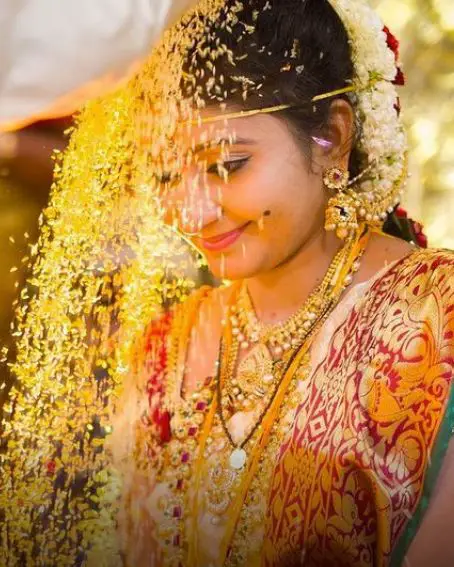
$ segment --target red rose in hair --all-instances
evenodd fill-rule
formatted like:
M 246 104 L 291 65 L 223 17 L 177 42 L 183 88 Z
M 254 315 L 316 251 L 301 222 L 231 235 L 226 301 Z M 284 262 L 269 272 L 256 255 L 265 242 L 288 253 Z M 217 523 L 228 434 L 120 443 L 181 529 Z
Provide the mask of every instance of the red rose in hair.
M 399 67 L 397 67 L 397 71 L 396 76 L 393 81 L 393 84 L 397 86 L 404 86 L 405 84 L 405 76 L 401 68 Z
M 395 213 L 398 218 L 408 218 L 408 214 L 407 212 L 403 207 L 399 206 L 395 209 Z
M 408 217 L 407 211 L 402 207 L 398 206 L 395 210 L 395 213 L 398 218 L 406 219 L 411 223 L 416 239 L 416 243 L 422 248 L 428 248 L 428 240 L 427 236 L 423 232 L 424 229 L 422 224 L 418 222 L 414 221 Z
M 422 248 L 428 248 L 428 240 L 427 236 L 423 233 L 419 234 L 421 235 L 417 235 L 417 241 L 418 245 Z
M 422 224 L 418 222 L 413 222 L 413 228 L 416 235 L 416 240 L 418 245 L 423 248 L 427 248 L 428 246 L 428 239 L 426 235 L 425 235 L 423 231 L 424 230 Z
M 392 33 L 386 25 L 383 30 L 385 33 L 387 37 L 387 44 L 390 49 L 394 53 L 396 61 L 397 62 L 399 58 L 399 42 L 395 36 Z

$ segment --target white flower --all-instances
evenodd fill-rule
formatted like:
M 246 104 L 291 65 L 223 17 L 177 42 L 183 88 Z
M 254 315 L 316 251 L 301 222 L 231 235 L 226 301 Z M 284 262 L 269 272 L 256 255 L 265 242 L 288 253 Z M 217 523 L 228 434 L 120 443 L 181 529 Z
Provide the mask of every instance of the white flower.
M 407 149 L 406 137 L 395 106 L 397 98 L 396 87 L 392 83 L 397 71 L 394 54 L 388 46 L 383 24 L 376 12 L 367 4 L 366 0 L 329 0 L 341 19 L 349 35 L 355 72 L 354 84 L 357 88 L 357 111 L 362 123 L 362 136 L 359 142 L 359 148 L 367 158 L 368 163 L 375 163 L 375 169 L 359 183 L 357 189 L 360 194 L 370 193 L 373 178 L 373 191 L 382 193 L 378 196 L 385 201 L 388 196 L 394 200 L 393 194 L 399 186 L 405 166 L 404 155 Z

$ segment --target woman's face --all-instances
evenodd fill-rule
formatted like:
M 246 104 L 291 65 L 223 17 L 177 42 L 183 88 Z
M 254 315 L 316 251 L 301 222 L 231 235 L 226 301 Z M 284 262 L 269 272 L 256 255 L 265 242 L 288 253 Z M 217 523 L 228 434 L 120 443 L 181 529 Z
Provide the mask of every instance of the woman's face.
M 208 124 L 196 128 L 191 133 L 192 147 L 196 149 L 194 161 L 182 171 L 182 178 L 164 193 L 162 200 L 166 221 L 174 224 L 185 233 L 198 233 L 187 237 L 205 257 L 214 276 L 233 280 L 252 277 L 267 272 L 291 259 L 317 231 L 322 230 L 327 197 L 322 185 L 322 168 L 317 159 L 322 150 L 314 146 L 311 164 L 286 124 L 272 115 L 259 115 L 254 117 L 231 120 L 227 126 Z M 230 140 L 234 143 L 224 143 L 220 140 Z

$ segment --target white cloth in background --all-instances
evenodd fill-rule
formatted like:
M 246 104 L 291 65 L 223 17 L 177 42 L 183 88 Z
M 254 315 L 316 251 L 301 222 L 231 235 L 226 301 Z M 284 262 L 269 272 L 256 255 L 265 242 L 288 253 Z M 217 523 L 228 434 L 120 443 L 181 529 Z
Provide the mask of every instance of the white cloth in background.
M 36 119 L 70 114 L 87 99 L 113 88 L 130 75 L 137 64 L 148 52 L 163 30 L 198 1 L 196 0 L 0 0 L 0 129 L 7 130 Z

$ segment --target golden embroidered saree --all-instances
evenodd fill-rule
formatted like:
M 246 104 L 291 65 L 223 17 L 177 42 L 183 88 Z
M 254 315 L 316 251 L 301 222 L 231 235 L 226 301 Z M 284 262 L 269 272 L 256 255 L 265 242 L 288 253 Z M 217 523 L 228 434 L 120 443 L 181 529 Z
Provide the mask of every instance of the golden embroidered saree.
M 454 427 L 454 392 L 452 386 L 454 366 L 454 261 L 450 252 L 419 250 L 386 268 L 372 280 L 352 288 L 326 322 L 309 350 L 310 371 L 296 376 L 294 387 L 282 404 L 279 432 L 271 433 L 253 472 L 245 471 L 246 480 L 231 478 L 226 461 L 226 442 L 210 408 L 211 380 L 209 376 L 191 407 L 173 390 L 173 404 L 184 404 L 188 422 L 173 420 L 172 405 L 165 404 L 172 356 L 185 360 L 182 333 L 190 333 L 190 318 L 186 313 L 184 325 L 167 316 L 161 327 L 154 325 L 147 338 L 147 353 L 153 353 L 154 363 L 147 365 L 149 406 L 137 429 L 137 451 L 145 451 L 149 466 L 141 474 L 150 475 L 146 490 L 131 489 L 125 515 L 134 513 L 135 519 L 129 521 L 125 554 L 127 565 L 171 565 L 344 566 L 373 567 L 400 566 L 427 509 Z M 248 426 L 246 415 L 232 417 L 230 429 L 239 439 Z M 213 522 L 213 510 L 226 510 L 226 520 Z M 140 545 L 144 524 L 147 528 L 147 544 Z M 171 343 L 177 332 L 179 347 L 172 350 Z

